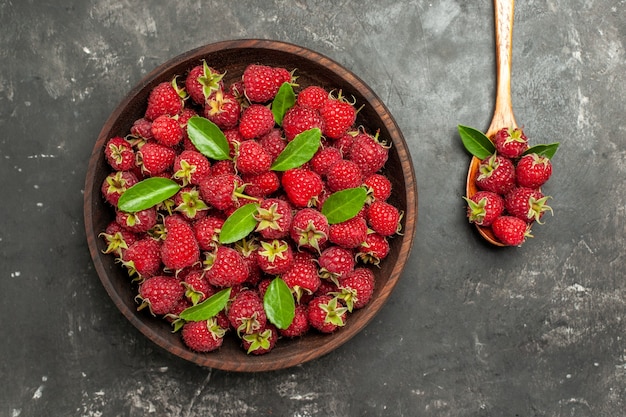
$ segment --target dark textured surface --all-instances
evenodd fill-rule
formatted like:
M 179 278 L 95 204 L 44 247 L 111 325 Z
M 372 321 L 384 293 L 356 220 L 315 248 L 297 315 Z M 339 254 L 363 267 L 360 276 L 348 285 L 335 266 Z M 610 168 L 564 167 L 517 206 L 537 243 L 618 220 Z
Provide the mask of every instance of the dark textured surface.
M 626 136 L 623 122 L 626 79 L 624 0 L 517 2 L 515 14 L 512 90 L 516 119 L 535 143 L 561 141 L 552 180 L 545 188 L 555 212 L 521 249 L 495 249 L 484 244 L 464 220 L 462 196 L 468 160 L 455 129 L 459 123 L 486 129 L 492 115 L 495 80 L 492 2 L 438 1 L 288 2 L 110 1 L 1 1 L 0 6 L 0 183 L 3 193 L 0 235 L 0 314 L 2 318 L 0 416 L 219 416 L 285 415 L 296 416 L 428 415 L 441 416 L 618 416 L 626 407 L 626 283 L 624 279 L 626 236 Z M 110 112 L 140 78 L 165 60 L 203 44 L 231 38 L 268 38 L 297 43 L 325 54 L 358 74 L 386 102 L 407 139 L 417 174 L 420 207 L 415 246 L 407 269 L 383 311 L 359 335 L 336 351 L 303 366 L 265 374 L 236 374 L 200 368 L 169 355 L 144 337 L 116 310 L 96 276 L 85 240 L 82 213 L 82 194 L 88 159 L 96 137 Z

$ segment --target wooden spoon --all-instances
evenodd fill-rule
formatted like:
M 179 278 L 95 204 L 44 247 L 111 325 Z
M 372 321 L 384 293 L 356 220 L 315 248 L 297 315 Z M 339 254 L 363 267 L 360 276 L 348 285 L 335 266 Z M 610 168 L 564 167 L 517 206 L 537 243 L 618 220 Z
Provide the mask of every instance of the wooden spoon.
M 486 133 L 487 137 L 492 138 L 497 131 L 505 127 L 510 128 L 517 128 L 512 108 L 511 91 L 512 34 L 513 30 L 514 0 L 494 0 L 495 22 L 496 64 L 497 68 L 496 79 L 497 85 L 495 109 L 491 123 Z M 478 190 L 475 182 L 481 160 L 476 157 L 472 157 L 469 168 L 466 185 L 466 196 L 470 199 Z M 477 225 L 479 233 L 490 243 L 497 246 L 505 246 L 495 236 L 490 228 Z

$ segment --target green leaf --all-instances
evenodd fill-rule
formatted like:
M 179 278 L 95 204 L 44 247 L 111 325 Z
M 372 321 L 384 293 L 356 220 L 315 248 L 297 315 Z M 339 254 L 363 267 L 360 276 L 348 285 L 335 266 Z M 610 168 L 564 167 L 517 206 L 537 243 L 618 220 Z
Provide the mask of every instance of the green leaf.
M 330 195 L 323 204 L 321 212 L 327 217 L 329 224 L 337 224 L 352 218 L 358 214 L 362 208 L 367 198 L 367 190 L 363 187 L 356 187 L 338 191 Z
M 187 321 L 198 321 L 207 320 L 217 314 L 224 309 L 230 297 L 231 288 L 226 288 L 216 293 L 199 304 L 190 307 L 182 311 L 179 315 L 179 317 Z
M 471 154 L 482 160 L 495 153 L 496 149 L 492 141 L 482 132 L 474 128 L 468 127 L 469 126 L 458 125 L 458 130 L 465 149 Z
M 162 202 L 176 194 L 180 190 L 180 185 L 171 179 L 159 177 L 149 177 L 137 183 L 125 191 L 120 197 L 118 204 L 118 209 L 125 212 L 133 213 L 150 208 Z
M 254 215 L 257 211 L 258 207 L 256 203 L 249 203 L 240 207 L 231 214 L 225 221 L 221 229 L 219 236 L 220 243 L 227 244 L 235 242 L 245 237 L 255 229 L 257 225 L 257 221 L 254 217 Z
M 290 289 L 284 281 L 279 277 L 276 277 L 268 286 L 263 299 L 264 309 L 269 320 L 280 329 L 286 329 L 291 323 L 295 315 L 295 301 Z
M 230 154 L 230 150 L 228 142 L 224 134 L 219 127 L 209 120 L 199 116 L 192 116 L 187 123 L 187 132 L 190 140 L 195 146 L 199 152 L 206 156 L 215 160 L 224 160 L 231 159 Z
M 558 148 L 560 143 L 556 142 L 551 144 L 541 144 L 533 146 L 526 150 L 523 154 L 524 155 L 535 153 L 539 155 L 544 156 L 549 159 L 552 159 Z
M 298 167 L 309 161 L 314 155 L 320 146 L 321 140 L 321 130 L 318 128 L 313 128 L 302 132 L 294 137 L 278 156 L 270 168 L 275 171 L 286 171 L 290 169 Z
M 282 125 L 283 118 L 286 113 L 296 102 L 296 96 L 290 83 L 286 82 L 281 85 L 272 103 L 271 109 L 274 116 L 274 120 L 278 125 Z

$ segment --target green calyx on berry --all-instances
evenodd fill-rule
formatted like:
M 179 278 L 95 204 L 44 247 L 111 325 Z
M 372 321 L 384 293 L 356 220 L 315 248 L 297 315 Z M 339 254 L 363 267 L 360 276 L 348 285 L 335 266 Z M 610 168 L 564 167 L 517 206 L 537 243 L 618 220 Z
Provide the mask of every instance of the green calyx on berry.
M 258 252 L 258 254 L 266 258 L 271 262 L 275 262 L 276 258 L 284 259 L 288 250 L 288 245 L 286 241 L 277 239 L 273 239 L 272 241 L 263 241 L 260 243 L 261 247 Z
M 488 199 L 485 197 L 481 198 L 478 202 L 476 202 L 464 196 L 463 198 L 467 203 L 470 210 L 468 217 L 470 222 L 481 224 L 487 214 L 486 207 L 488 203 Z
M 484 179 L 490 177 L 492 172 L 499 167 L 499 162 L 495 153 L 494 153 L 488 159 L 486 164 L 481 164 L 479 168 L 479 173 L 478 180 Z
M 278 230 L 282 230 L 281 226 L 278 224 L 278 220 L 282 218 L 283 214 L 278 211 L 278 203 L 270 204 L 270 207 L 266 208 L 259 207 L 257 210 L 257 214 L 254 216 L 258 223 L 255 231 L 259 231 L 267 229 Z
M 198 212 L 209 209 L 208 205 L 204 201 L 200 199 L 200 194 L 198 190 L 194 188 L 188 191 L 183 191 L 180 196 L 182 201 L 174 210 L 178 212 L 184 213 L 188 218 L 195 218 Z
M 272 333 L 272 329 L 266 329 L 261 332 L 246 334 L 241 338 L 250 343 L 250 345 L 247 351 L 248 354 L 260 349 L 265 350 L 269 349 L 271 344 Z
M 203 60 L 203 74 L 196 80 L 203 86 L 203 93 L 205 97 L 209 97 L 212 93 L 220 89 L 220 83 L 224 77 L 225 73 L 217 73 L 213 72 L 205 60 Z
M 345 309 L 346 308 L 348 312 L 352 312 L 354 308 L 354 304 L 358 301 L 358 295 L 356 289 L 346 287 L 342 287 L 341 291 L 333 292 L 329 294 L 335 296 L 335 299 L 340 299 L 344 301 L 346 305 Z
M 548 211 L 553 214 L 552 208 L 546 204 L 548 199 L 552 197 L 546 196 L 538 199 L 533 196 L 529 197 L 529 206 L 528 217 L 529 219 L 533 218 L 539 225 L 544 223 L 540 220 L 544 212 Z
M 320 304 L 319 306 L 326 314 L 325 323 L 331 323 L 337 326 L 345 326 L 344 316 L 348 309 L 348 308 L 339 303 L 339 298 L 335 296 L 329 302 L 324 304 Z
M 180 98 L 184 100 L 188 97 L 188 95 L 185 89 L 181 87 L 178 86 L 178 84 L 177 80 L 178 76 L 174 76 L 171 82 L 171 84 L 174 89 Z
M 524 136 L 523 131 L 521 128 L 508 128 L 508 137 L 505 139 L 505 143 L 518 142 L 523 143 L 527 142 Z
M 189 162 L 184 159 L 180 161 L 180 170 L 176 171 L 172 176 L 176 179 L 181 180 L 183 186 L 187 185 L 191 182 L 191 178 L 192 174 L 196 172 L 197 166 L 193 164 L 189 164 Z

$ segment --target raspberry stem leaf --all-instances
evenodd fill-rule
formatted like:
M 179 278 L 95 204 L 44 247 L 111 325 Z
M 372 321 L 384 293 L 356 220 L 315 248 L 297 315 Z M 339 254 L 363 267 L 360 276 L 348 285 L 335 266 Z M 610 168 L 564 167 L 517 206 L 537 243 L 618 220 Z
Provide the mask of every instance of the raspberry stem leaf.
M 230 148 L 227 140 L 224 134 L 219 127 L 209 120 L 203 117 L 197 116 L 192 116 L 187 123 L 187 132 L 190 140 L 201 153 L 206 156 L 215 160 L 227 160 L 232 159 L 230 155 Z
M 286 82 L 281 85 L 272 103 L 271 108 L 274 118 L 275 122 L 280 126 L 282 126 L 282 122 L 285 114 L 296 102 L 296 96 L 294 92 L 293 88 L 291 84 Z
M 329 224 L 336 224 L 350 219 L 357 215 L 363 207 L 367 198 L 367 190 L 363 187 L 356 187 L 338 191 L 330 195 L 323 204 L 321 211 L 326 217 Z
M 160 177 L 149 177 L 135 184 L 126 190 L 120 197 L 118 201 L 118 209 L 125 212 L 133 213 L 150 208 L 166 200 L 176 194 L 180 189 L 180 185 L 171 179 Z
M 300 133 L 294 137 L 277 157 L 270 169 L 276 171 L 286 171 L 290 169 L 299 167 L 309 161 L 317 151 L 321 142 L 321 130 L 318 128 L 313 128 Z
M 482 132 L 474 128 L 462 125 L 458 125 L 458 131 L 465 149 L 471 154 L 482 160 L 495 153 L 496 149 L 492 141 Z
M 526 150 L 522 155 L 526 155 L 534 153 L 538 155 L 546 157 L 548 159 L 552 159 L 558 148 L 560 144 L 559 142 L 548 144 L 541 144 L 535 145 Z
M 190 307 L 182 311 L 179 315 L 180 318 L 189 321 L 198 321 L 207 320 L 216 315 L 222 310 L 224 309 L 230 297 L 231 288 L 225 288 L 198 304 Z
M 270 283 L 265 293 L 263 300 L 264 307 L 268 320 L 281 329 L 287 329 L 295 316 L 295 301 L 290 289 L 284 281 L 279 276 Z
M 233 243 L 242 239 L 249 235 L 257 226 L 257 221 L 254 215 L 257 213 L 258 205 L 254 203 L 249 203 L 240 207 L 236 210 L 227 218 L 222 226 L 219 237 L 220 243 L 225 244 Z

